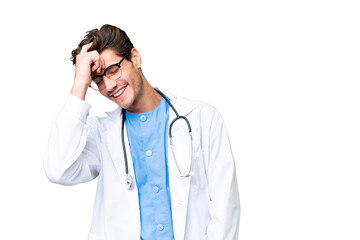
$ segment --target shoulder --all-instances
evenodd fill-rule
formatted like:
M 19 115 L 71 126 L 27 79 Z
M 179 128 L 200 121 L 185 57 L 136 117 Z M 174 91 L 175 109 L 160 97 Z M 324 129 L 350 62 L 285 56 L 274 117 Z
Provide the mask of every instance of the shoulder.
M 98 128 L 96 129 L 101 129 L 102 132 L 106 131 L 106 130 L 111 128 L 115 125 L 121 122 L 121 108 L 119 107 L 114 110 L 110 112 L 106 112 L 105 114 L 107 115 L 103 116 L 90 116 L 88 119 L 88 125 L 91 127 Z
M 201 119 L 209 120 L 213 119 L 218 116 L 220 116 L 220 114 L 219 110 L 212 105 L 206 102 L 200 100 L 196 100 L 177 96 L 178 97 L 178 101 L 184 103 L 182 102 L 186 102 L 191 105 L 192 105 L 193 108 L 190 114 L 193 114 L 198 116 L 202 118 Z
M 166 91 L 166 90 L 161 89 L 161 91 L 163 91 L 165 95 L 169 97 L 171 102 L 174 104 L 175 108 L 179 108 L 180 112 L 179 113 L 184 115 L 190 113 L 194 114 L 207 115 L 215 115 L 219 113 L 219 111 L 213 106 L 203 101 L 186 98 Z
M 202 101 L 196 100 L 188 100 L 192 102 L 196 109 L 199 113 L 199 114 L 213 116 L 218 114 L 220 112 L 215 107 L 208 103 Z
M 195 124 L 198 124 L 202 126 L 202 128 L 211 128 L 211 125 L 217 124 L 222 122 L 222 118 L 220 113 L 217 108 L 203 101 L 190 99 L 177 95 L 169 93 L 164 90 L 164 92 L 170 99 L 176 109 L 180 115 L 186 116 L 189 120 Z

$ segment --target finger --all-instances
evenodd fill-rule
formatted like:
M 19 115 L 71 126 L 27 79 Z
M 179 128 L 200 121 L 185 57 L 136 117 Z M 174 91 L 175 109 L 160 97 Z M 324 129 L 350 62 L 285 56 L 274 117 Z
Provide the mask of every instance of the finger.
M 99 75 L 103 69 L 103 66 L 102 68 L 101 64 L 100 62 L 98 69 L 96 70 Z
M 98 71 L 99 67 L 101 71 L 101 67 L 100 58 L 98 52 L 94 50 L 94 51 L 87 52 L 84 56 L 84 57 L 86 56 L 87 61 L 91 68 L 92 73 L 93 72 Z
M 106 69 L 105 61 L 101 58 L 100 59 L 101 67 L 102 69 Z
M 103 60 L 99 55 L 95 55 L 96 59 L 94 59 L 94 64 L 92 68 L 93 73 L 94 72 L 96 71 L 97 73 L 101 73 L 102 70 L 105 69 L 105 64 Z
M 96 72 L 94 71 L 99 72 L 99 70 L 101 70 L 99 61 L 95 61 L 91 69 L 92 72 Z
M 90 42 L 90 43 L 83 45 L 81 49 L 80 54 L 82 54 L 87 53 L 89 48 L 92 46 L 93 42 Z

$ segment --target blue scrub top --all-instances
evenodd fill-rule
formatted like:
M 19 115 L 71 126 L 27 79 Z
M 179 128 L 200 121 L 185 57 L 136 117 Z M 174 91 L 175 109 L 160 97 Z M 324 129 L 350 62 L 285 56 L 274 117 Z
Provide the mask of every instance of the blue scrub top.
M 169 106 L 163 98 L 160 103 L 155 109 L 142 113 L 134 113 L 126 111 L 126 119 L 125 121 L 132 159 L 134 167 L 135 178 L 138 189 L 141 229 L 141 239 L 146 240 L 155 240 L 170 240 L 174 239 L 173 230 L 171 208 L 171 198 L 169 184 L 167 158 L 167 150 L 169 111 Z

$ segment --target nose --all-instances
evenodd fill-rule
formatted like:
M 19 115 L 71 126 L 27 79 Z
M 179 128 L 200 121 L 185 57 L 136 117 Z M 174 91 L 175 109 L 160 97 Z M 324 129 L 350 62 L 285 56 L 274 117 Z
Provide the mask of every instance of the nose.
M 117 84 L 116 80 L 112 80 L 109 78 L 105 76 L 103 76 L 103 79 L 105 87 L 108 93 L 109 92 L 110 92 L 115 89 Z

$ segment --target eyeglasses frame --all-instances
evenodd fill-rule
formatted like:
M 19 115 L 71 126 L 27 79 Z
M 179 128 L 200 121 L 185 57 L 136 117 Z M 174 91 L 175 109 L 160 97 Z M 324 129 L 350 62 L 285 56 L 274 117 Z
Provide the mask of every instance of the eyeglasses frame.
M 120 65 L 123 61 L 126 58 L 124 57 L 117 63 L 113 64 L 109 66 L 105 69 L 103 74 L 94 76 L 92 77 L 92 81 L 93 81 L 97 78 L 101 78 L 103 82 L 103 76 L 106 76 L 106 71 L 112 67 L 115 66 L 119 67 L 119 68 L 121 72 L 121 68 Z M 98 91 L 101 89 L 97 89 L 93 88 L 90 84 L 89 87 L 96 91 Z M 98 83 L 93 82 L 96 84 Z

